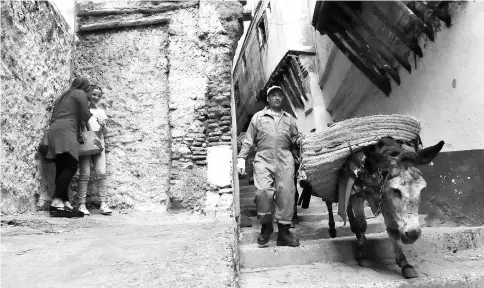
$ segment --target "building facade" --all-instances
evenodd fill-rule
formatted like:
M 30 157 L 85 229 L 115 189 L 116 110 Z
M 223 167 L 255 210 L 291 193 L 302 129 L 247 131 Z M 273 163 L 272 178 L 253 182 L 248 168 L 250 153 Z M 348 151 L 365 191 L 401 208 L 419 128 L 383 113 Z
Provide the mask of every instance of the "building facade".
M 379 2 L 340 2 L 307 0 L 302 1 L 259 1 L 233 74 L 235 95 L 239 98 L 237 102 L 237 132 L 244 132 L 251 116 L 265 106 L 265 89 L 273 83 L 283 87 L 287 96 L 285 110 L 296 116 L 300 132 L 324 131 L 330 123 L 354 117 L 382 114 L 407 114 L 421 119 L 423 126 L 421 136 L 425 146 L 432 145 L 441 140 L 446 142 L 442 153 L 431 166 L 423 167 L 428 184 L 428 192 L 423 197 L 423 210 L 435 209 L 446 215 L 469 212 L 479 216 L 479 205 L 483 205 L 481 196 L 484 170 L 484 115 L 484 101 L 481 77 L 484 59 L 479 53 L 484 47 L 481 32 L 484 27 L 484 20 L 479 17 L 484 11 L 484 2 L 413 1 L 405 3 L 397 1 Z M 456 202 L 457 209 L 446 208 L 450 202 Z

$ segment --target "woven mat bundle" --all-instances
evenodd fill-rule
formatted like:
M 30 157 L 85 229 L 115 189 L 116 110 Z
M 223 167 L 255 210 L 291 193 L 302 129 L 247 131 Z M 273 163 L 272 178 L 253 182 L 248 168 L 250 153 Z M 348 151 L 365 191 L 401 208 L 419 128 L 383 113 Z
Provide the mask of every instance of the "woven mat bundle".
M 350 145 L 353 152 L 367 146 L 375 144 L 383 137 L 390 136 L 396 139 L 407 140 L 413 140 L 420 134 L 421 126 L 420 121 L 412 117 L 408 116 L 393 114 L 395 115 L 377 115 L 365 117 L 349 119 L 336 123 L 327 130 L 323 132 L 310 133 L 306 134 L 301 144 L 301 151 L 302 161 L 300 169 L 305 172 L 308 181 L 311 185 L 313 189 L 313 194 L 327 201 L 337 202 L 338 197 L 337 192 L 337 181 L 339 173 L 343 163 L 350 154 Z

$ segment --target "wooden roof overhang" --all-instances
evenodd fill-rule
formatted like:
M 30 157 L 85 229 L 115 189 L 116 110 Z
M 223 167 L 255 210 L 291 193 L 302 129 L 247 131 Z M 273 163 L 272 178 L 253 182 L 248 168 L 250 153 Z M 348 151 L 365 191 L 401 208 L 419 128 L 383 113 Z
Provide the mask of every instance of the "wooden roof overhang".
M 443 21 L 448 28 L 451 24 L 451 19 L 448 10 L 448 1 L 392 1 L 380 2 L 354 1 L 347 2 L 317 1 L 315 7 L 312 24 L 322 35 L 327 35 L 339 50 L 383 92 L 388 96 L 391 92 L 390 77 L 400 86 L 400 78 L 397 70 L 401 65 L 411 74 L 411 66 L 408 60 L 411 53 L 419 57 L 423 57 L 423 53 L 418 41 L 419 37 L 424 33 L 433 42 L 435 32 L 433 28 L 435 21 Z M 362 14 L 363 8 L 372 15 L 373 19 L 377 19 L 381 23 L 368 22 Z M 398 19 L 392 17 L 388 10 L 397 11 Z M 385 13 L 382 9 L 383 4 L 386 8 Z
M 261 89 L 256 97 L 257 101 L 265 102 L 267 98 L 267 89 L 274 85 L 280 86 L 284 91 L 286 95 L 288 107 L 285 110 L 295 116 L 295 109 L 304 109 L 305 105 L 304 102 L 309 100 L 307 88 L 304 84 L 304 79 L 308 76 L 308 72 L 299 60 L 299 55 L 306 55 L 315 56 L 315 51 L 304 51 L 288 50 L 279 62 L 271 74 L 268 80 L 262 89 Z

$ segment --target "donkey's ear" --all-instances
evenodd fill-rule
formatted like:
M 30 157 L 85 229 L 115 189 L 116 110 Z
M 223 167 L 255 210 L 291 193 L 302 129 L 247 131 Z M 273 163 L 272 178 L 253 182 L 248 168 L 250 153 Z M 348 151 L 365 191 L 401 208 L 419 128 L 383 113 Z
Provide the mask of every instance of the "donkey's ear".
M 440 141 L 439 143 L 433 146 L 428 147 L 419 151 L 418 154 L 418 164 L 420 165 L 424 165 L 430 163 L 437 155 L 441 150 L 444 145 L 444 141 Z

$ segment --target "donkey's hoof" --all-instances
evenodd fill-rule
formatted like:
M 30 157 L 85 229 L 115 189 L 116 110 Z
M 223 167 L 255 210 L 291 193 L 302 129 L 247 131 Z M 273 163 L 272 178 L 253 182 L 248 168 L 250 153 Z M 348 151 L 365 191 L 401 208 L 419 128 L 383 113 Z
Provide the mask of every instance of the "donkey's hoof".
M 414 268 L 414 267 L 408 264 L 403 267 L 401 272 L 403 277 L 407 279 L 414 278 L 418 277 L 418 273 L 417 272 Z
M 336 236 L 336 229 L 332 228 L 334 229 L 329 229 L 329 233 L 331 238 L 335 238 Z

